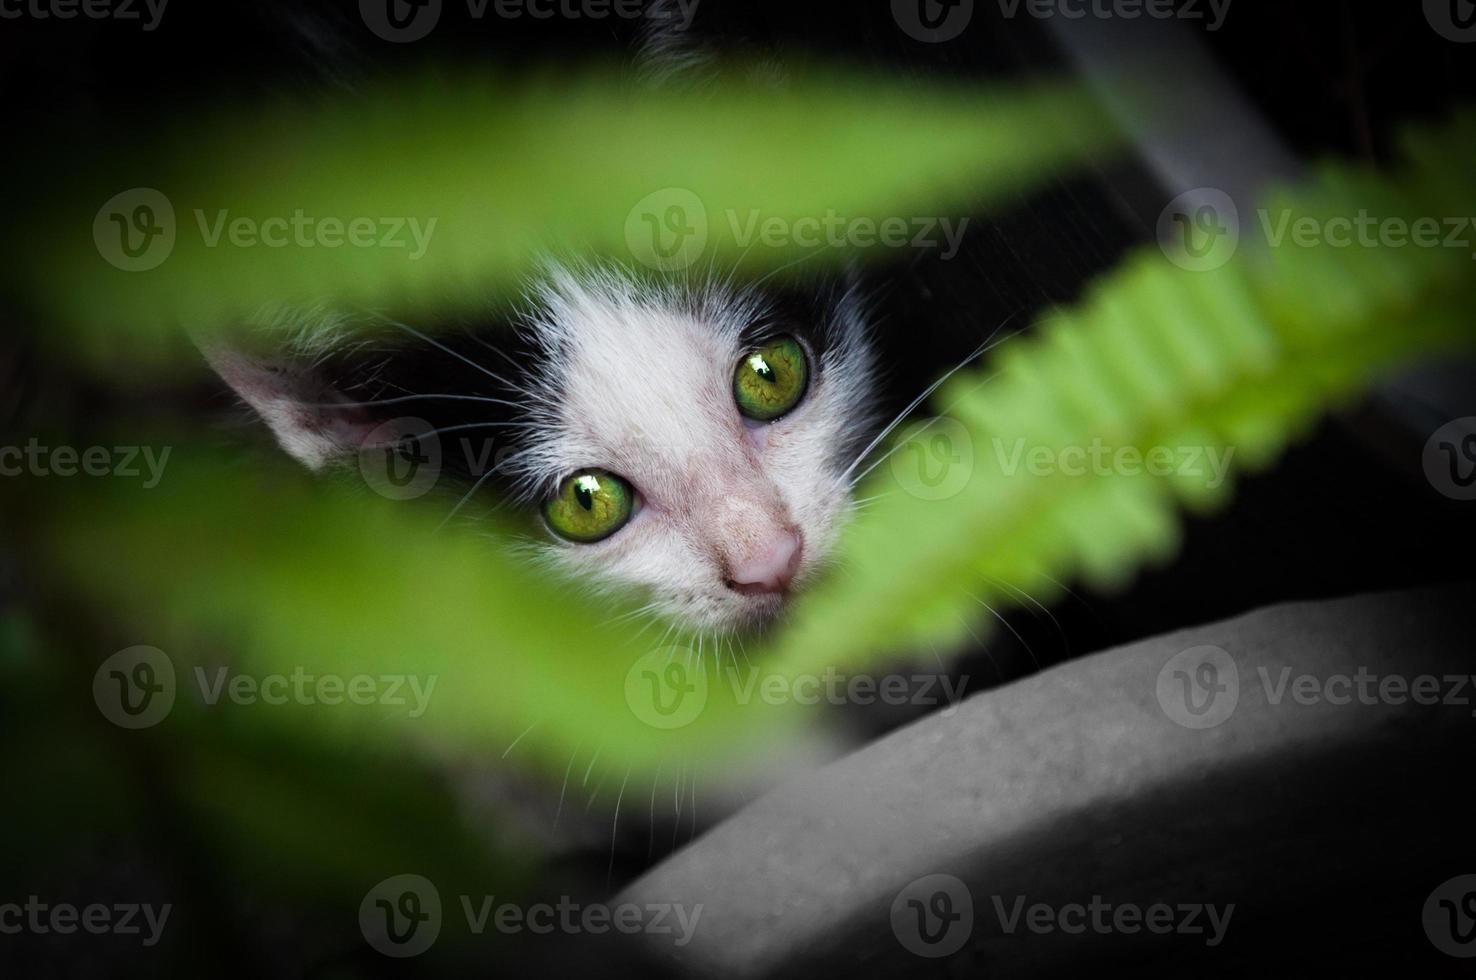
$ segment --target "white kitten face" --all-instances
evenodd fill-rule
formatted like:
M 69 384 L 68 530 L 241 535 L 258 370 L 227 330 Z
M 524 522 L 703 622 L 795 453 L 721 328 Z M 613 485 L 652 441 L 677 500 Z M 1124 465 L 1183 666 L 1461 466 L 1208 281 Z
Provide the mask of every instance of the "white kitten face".
M 375 392 L 390 396 L 412 393 L 417 412 L 434 408 L 447 390 L 478 403 L 469 428 L 507 424 L 515 442 L 496 470 L 525 501 L 542 503 L 550 530 L 540 552 L 550 563 L 601 588 L 633 587 L 646 593 L 652 608 L 692 631 L 740 631 L 766 625 L 827 560 L 851 503 L 846 472 L 873 430 L 872 347 L 855 296 L 807 295 L 796 309 L 783 310 L 776 298 L 722 286 L 648 285 L 614 271 L 553 269 L 534 293 L 517 342 L 519 358 L 500 351 L 519 373 L 512 381 L 478 365 L 482 346 L 465 355 L 400 323 L 430 347 L 396 352 L 385 363 L 373 352 L 356 368 L 353 347 L 331 369 L 318 367 L 331 352 L 333 334 L 321 313 L 306 311 L 288 324 L 311 323 L 331 342 L 320 351 L 301 350 L 282 364 L 261 362 L 225 348 L 207 348 L 211 363 L 270 427 L 285 450 L 315 470 L 352 465 L 367 440 L 382 432 Z M 580 515 L 570 478 L 590 474 L 621 491 L 612 534 L 555 534 L 549 501 L 567 488 L 564 514 L 586 519 L 610 512 L 588 506 Z M 778 382 L 758 389 L 764 397 L 786 392 L 780 403 L 755 399 L 752 386 L 740 411 L 734 376 L 758 352 Z M 488 394 L 513 416 L 504 422 L 486 422 Z M 493 493 L 482 477 L 470 475 L 471 493 Z
M 861 323 L 842 302 L 829 323 L 793 332 L 805 351 L 809 382 L 799 403 L 774 422 L 745 419 L 734 398 L 734 372 L 757 344 L 790 331 L 757 296 L 712 290 L 647 289 L 617 276 L 558 273 L 540 294 L 530 330 L 548 365 L 532 390 L 535 443 L 515 460 L 523 484 L 546 496 L 572 475 L 589 469 L 619 476 L 635 492 L 634 514 L 615 534 L 594 543 L 573 543 L 551 535 L 546 554 L 558 566 L 603 585 L 644 588 L 657 610 L 699 631 L 750 629 L 768 622 L 827 559 L 851 500 L 844 476 L 854 442 L 865 434 L 870 363 Z

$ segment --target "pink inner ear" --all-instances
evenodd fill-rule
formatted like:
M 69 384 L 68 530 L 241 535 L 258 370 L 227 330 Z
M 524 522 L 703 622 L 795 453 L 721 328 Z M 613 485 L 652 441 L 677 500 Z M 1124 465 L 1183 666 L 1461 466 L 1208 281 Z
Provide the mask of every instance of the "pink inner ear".
M 401 435 L 393 425 L 380 426 L 368 409 L 353 403 L 310 369 L 261 360 L 222 346 L 201 346 L 205 356 L 217 373 L 267 424 L 284 450 L 314 470 L 345 460 L 363 449 L 395 444 Z

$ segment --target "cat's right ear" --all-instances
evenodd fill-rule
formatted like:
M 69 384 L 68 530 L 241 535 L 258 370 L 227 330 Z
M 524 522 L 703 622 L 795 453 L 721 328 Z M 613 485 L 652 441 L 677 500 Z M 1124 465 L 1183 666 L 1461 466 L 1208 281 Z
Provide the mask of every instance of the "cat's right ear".
M 365 406 L 346 397 L 321 375 L 319 366 L 289 357 L 264 357 L 214 341 L 197 340 L 198 346 L 215 372 L 267 425 L 283 450 L 312 470 L 319 471 L 351 461 L 358 452 L 371 446 L 382 421 Z

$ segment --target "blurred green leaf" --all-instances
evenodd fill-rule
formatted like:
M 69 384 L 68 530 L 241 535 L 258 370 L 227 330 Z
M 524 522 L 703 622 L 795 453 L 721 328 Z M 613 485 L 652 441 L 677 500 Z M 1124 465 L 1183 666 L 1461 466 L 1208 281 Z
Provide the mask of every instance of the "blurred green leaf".
M 671 660 L 709 670 L 717 652 L 709 648 L 698 663 L 696 645 L 673 654 L 657 642 L 660 630 L 626 615 L 635 607 L 597 599 L 551 582 L 508 551 L 505 528 L 499 538 L 436 530 L 445 507 L 400 505 L 283 467 L 243 470 L 215 455 L 177 444 L 166 477 L 157 488 L 97 491 L 76 483 L 44 501 L 47 543 L 64 591 L 72 583 L 116 611 L 137 641 L 163 649 L 173 661 L 180 696 L 213 712 L 273 712 L 342 745 L 419 743 L 423 748 L 500 754 L 517 742 L 516 762 L 536 762 L 544 772 L 560 772 L 579 749 L 605 752 L 610 766 L 652 769 L 683 755 L 732 758 L 784 737 L 787 712 L 751 702 L 741 713 L 763 715 L 744 744 L 732 740 L 741 700 L 731 685 L 711 684 L 697 716 L 677 730 L 654 724 L 640 687 L 628 689 L 633 661 L 658 654 L 657 673 Z M 288 704 L 240 706 L 219 691 L 221 678 L 235 675 L 305 677 L 307 697 L 291 696 Z M 313 688 L 314 679 L 360 676 L 395 679 L 396 703 L 328 704 Z
M 1465 248 L 1298 246 L 1289 240 L 1280 248 L 1245 248 L 1227 265 L 1200 271 L 1174 266 L 1156 251 L 1138 254 L 1090 289 L 1078 307 L 1046 314 L 1031 337 L 1008 344 L 990 366 L 953 377 L 934 401 L 950 441 L 937 443 L 938 426 L 909 433 L 859 494 L 874 501 L 847 534 L 839 560 L 848 573 L 825 584 L 800 607 L 798 620 L 779 641 L 778 657 L 798 671 L 835 661 L 864 664 L 897 649 L 948 647 L 990 628 L 990 609 L 1053 601 L 1075 580 L 1101 590 L 1119 587 L 1145 563 L 1165 563 L 1177 552 L 1180 508 L 1204 512 L 1229 503 L 1235 475 L 1265 470 L 1327 412 L 1343 407 L 1392 370 L 1419 360 L 1476 348 L 1476 276 Z M 1476 188 L 1467 162 L 1476 154 L 1476 115 L 1466 114 L 1445 129 L 1413 135 L 1409 167 L 1391 176 L 1348 167 L 1326 167 L 1316 182 L 1272 195 L 1268 209 L 1291 220 L 1353 218 L 1377 202 L 1381 218 L 1405 220 L 1474 213 Z M 1038 448 L 1056 462 L 1096 446 L 1139 453 L 1137 466 L 1030 469 L 1024 455 Z M 934 499 L 921 474 L 939 465 L 938 449 L 967 459 L 965 477 L 946 499 Z M 1198 474 L 1184 473 L 1178 453 L 1168 472 L 1154 475 L 1141 461 L 1157 447 L 1199 452 Z M 1225 463 L 1222 483 L 1209 454 Z
M 1231 474 L 1265 468 L 1318 417 L 1406 361 L 1472 343 L 1473 279 L 1467 255 L 1453 250 L 1322 248 L 1247 251 L 1218 270 L 1192 273 L 1144 253 L 1095 286 L 1077 308 L 1045 316 L 1035 337 L 1007 344 L 987 369 L 959 374 L 938 397 L 974 453 L 964 482 L 941 500 L 883 461 L 861 495 L 880 498 L 847 532 L 840 555 L 845 570 L 799 602 L 790 625 L 750 658 L 783 676 L 866 666 L 890 651 L 958 641 L 989 627 L 989 608 L 1052 597 L 1074 579 L 1107 588 L 1175 552 L 1179 509 L 1223 506 L 1231 488 L 1201 478 L 1115 473 L 1033 475 L 1001 465 L 1013 448 L 1189 446 L 1234 453 Z M 589 596 L 547 579 L 506 547 L 514 529 L 491 520 L 486 537 L 438 531 L 444 500 L 398 505 L 277 467 L 235 467 L 187 434 L 177 439 L 168 478 L 155 490 L 79 484 L 17 497 L 11 508 L 38 530 L 54 581 L 118 612 L 140 637 L 176 657 L 183 689 L 197 690 L 194 671 L 228 666 L 253 674 L 415 676 L 437 684 L 423 715 L 392 705 L 285 704 L 283 721 L 345 744 L 415 745 L 428 752 L 500 753 L 555 778 L 587 752 L 615 774 L 653 771 L 675 759 L 721 765 L 779 746 L 803 714 L 741 697 L 737 658 L 712 647 L 674 652 L 624 604 Z M 630 100 L 581 81 L 555 96 L 498 99 L 486 88 L 377 93 L 358 116 L 340 107 L 241 121 L 196 146 L 186 200 L 240 200 L 255 215 L 311 199 L 329 212 L 423 206 L 467 216 L 429 272 L 397 276 L 339 254 L 185 251 L 169 260 L 172 279 L 107 272 L 47 292 L 56 313 L 94 330 L 110 312 L 122 323 L 218 320 L 260 302 L 320 291 L 336 298 L 393 303 L 448 293 L 458 304 L 521 270 L 536 228 L 569 243 L 616 249 L 632 195 L 678 179 L 701 189 L 713 210 L 756 203 L 789 216 L 826 204 L 873 215 L 938 204 L 956 192 L 1010 189 L 1102 141 L 1088 121 L 1059 132 L 1038 118 L 1074 118 L 1084 106 L 1061 94 L 940 94 L 924 108 L 888 88 L 808 81 L 793 92 L 732 85 L 704 95 Z M 1392 176 L 1337 168 L 1283 200 L 1294 213 L 1344 215 L 1375 194 L 1393 215 L 1470 214 L 1476 126 L 1468 119 L 1417 144 L 1412 167 Z M 700 712 L 680 725 L 665 725 L 640 698 L 672 668 L 681 687 L 706 677 Z M 806 122 L 818 110 L 854 120 L 854 129 L 808 140 Z M 486 117 L 519 153 L 458 124 Z M 326 180 L 354 159 L 355 180 Z M 263 127 L 290 134 L 287 151 Z M 752 257 L 771 268 L 782 255 Z
M 130 357 L 174 351 L 178 329 L 226 325 L 271 304 L 328 304 L 431 311 L 477 308 L 490 297 L 518 291 L 535 255 L 607 256 L 669 270 L 720 268 L 773 269 L 793 260 L 843 262 L 855 249 L 765 242 L 761 221 L 938 217 L 971 213 L 1099 153 L 1117 140 L 1102 111 L 1063 84 L 988 88 L 935 81 L 922 85 L 871 74 L 813 70 L 776 83 L 737 70 L 701 91 L 646 87 L 618 70 L 514 79 L 481 73 L 395 78 L 350 95 L 226 111 L 109 155 L 104 173 L 66 180 L 59 193 L 40 198 L 31 236 L 14 259 L 46 319 L 66 328 L 69 348 Z M 254 230 L 273 219 L 283 223 L 266 230 L 282 247 L 232 245 L 232 223 L 245 220 Z M 330 241 L 346 242 L 349 222 L 368 218 L 363 246 L 322 246 L 323 220 L 338 223 Z M 144 256 L 137 264 L 120 251 L 126 240 Z M 317 222 L 298 232 L 297 216 Z

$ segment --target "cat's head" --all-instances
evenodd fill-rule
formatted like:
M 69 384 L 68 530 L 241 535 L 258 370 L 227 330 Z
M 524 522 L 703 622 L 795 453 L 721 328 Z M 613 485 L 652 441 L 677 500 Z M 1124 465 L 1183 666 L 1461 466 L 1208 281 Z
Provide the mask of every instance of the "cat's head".
M 873 431 L 872 356 L 858 297 L 846 289 L 768 291 L 717 284 L 653 283 L 611 270 L 553 268 L 530 293 L 513 329 L 428 334 L 418 348 L 315 356 L 310 369 L 298 358 L 271 365 L 217 348 L 208 352 L 218 371 L 270 426 L 283 448 L 316 470 L 354 459 L 394 412 L 431 420 L 440 432 L 496 427 L 501 443 L 496 473 L 462 472 L 448 509 L 463 495 L 503 494 L 537 512 L 542 525 L 536 548 L 540 558 L 597 586 L 642 591 L 654 610 L 695 631 L 736 631 L 765 626 L 824 564 L 851 505 L 848 469 Z M 401 401 L 406 396 L 482 396 L 494 401 L 435 399 Z M 463 454 L 443 452 L 450 472 Z

